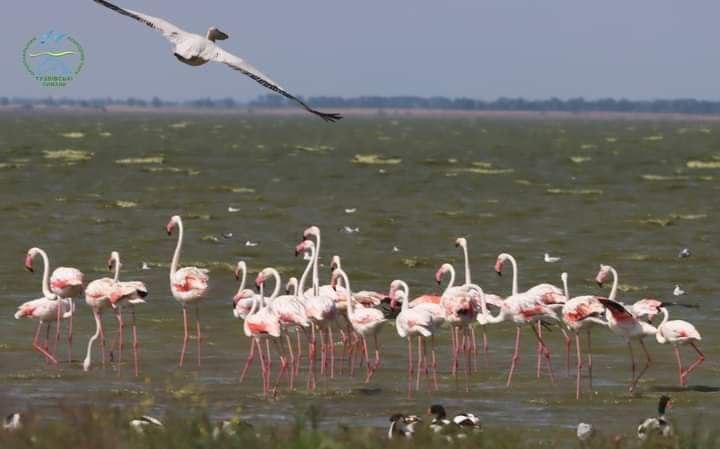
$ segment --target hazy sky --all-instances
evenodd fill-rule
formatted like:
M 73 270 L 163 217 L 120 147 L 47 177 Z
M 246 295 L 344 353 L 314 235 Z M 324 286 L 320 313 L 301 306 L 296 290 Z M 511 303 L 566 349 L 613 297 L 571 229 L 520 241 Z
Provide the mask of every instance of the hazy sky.
M 358 1 L 318 0 L 286 1 L 201 0 L 111 0 L 117 4 L 168 20 L 186 30 L 203 33 L 214 24 L 231 36 L 221 46 L 246 59 L 291 91 L 303 96 L 322 95 L 352 96 L 369 95 L 465 96 L 492 100 L 500 96 L 547 97 L 626 97 L 636 99 L 690 97 L 720 100 L 719 1 L 621 0 L 590 1 L 574 0 L 366 0 Z M 230 96 L 240 99 L 253 98 L 265 90 L 251 80 L 217 63 L 196 68 L 179 64 L 172 55 L 170 43 L 151 29 L 88 0 L 5 0 L 0 18 L 2 66 L 0 96 L 149 97 L 156 95 L 168 99 Z M 20 61 L 21 50 L 29 39 L 50 29 L 67 32 L 80 41 L 86 52 L 86 68 L 70 86 L 59 89 L 42 88 L 25 70 Z

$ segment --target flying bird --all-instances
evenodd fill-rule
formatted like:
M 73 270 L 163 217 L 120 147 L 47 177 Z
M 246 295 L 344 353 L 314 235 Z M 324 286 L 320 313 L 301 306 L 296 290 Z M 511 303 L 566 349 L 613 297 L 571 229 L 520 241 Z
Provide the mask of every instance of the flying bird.
M 684 248 L 678 253 L 678 257 L 681 258 L 686 258 L 691 256 L 691 253 L 689 249 L 688 248 Z
M 162 33 L 165 38 L 175 45 L 174 52 L 175 57 L 181 62 L 193 66 L 199 66 L 211 61 L 220 62 L 248 76 L 263 86 L 287 98 L 296 102 L 306 110 L 329 122 L 333 122 L 342 118 L 340 114 L 322 112 L 311 108 L 299 98 L 293 95 L 243 59 L 228 52 L 216 45 L 215 41 L 228 39 L 228 35 L 215 27 L 210 28 L 205 36 L 187 32 L 165 20 L 120 7 L 104 0 L 93 0 L 96 2 L 114 11 L 138 21 Z

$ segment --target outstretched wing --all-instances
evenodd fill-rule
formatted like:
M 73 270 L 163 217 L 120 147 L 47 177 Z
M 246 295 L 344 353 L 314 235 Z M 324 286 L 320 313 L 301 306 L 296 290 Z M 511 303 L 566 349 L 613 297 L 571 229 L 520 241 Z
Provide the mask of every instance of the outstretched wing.
M 619 321 L 636 320 L 633 314 L 623 305 L 613 300 L 597 297 L 598 301 L 602 303 L 606 307 L 610 310 L 614 318 Z
M 329 122 L 333 122 L 342 118 L 341 114 L 333 113 L 326 113 L 313 109 L 297 97 L 291 94 L 257 69 L 242 59 L 216 46 L 218 52 L 214 55 L 213 60 L 223 63 L 234 69 L 239 71 L 248 76 L 263 86 L 296 102 L 308 111 L 320 117 Z
M 175 44 L 178 43 L 186 32 L 169 22 L 162 19 L 147 15 L 134 11 L 128 9 L 124 9 L 104 0 L 94 0 L 95 2 L 121 14 L 134 19 L 160 32 L 170 41 Z

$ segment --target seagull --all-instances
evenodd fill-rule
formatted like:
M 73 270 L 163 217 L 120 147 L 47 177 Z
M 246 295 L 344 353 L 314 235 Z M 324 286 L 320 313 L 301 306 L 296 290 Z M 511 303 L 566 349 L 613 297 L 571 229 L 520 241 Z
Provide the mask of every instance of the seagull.
M 588 423 L 580 422 L 577 427 L 576 433 L 578 440 L 582 443 L 587 443 L 591 439 L 592 439 L 595 434 L 595 430 L 593 425 Z
M 238 208 L 235 208 L 231 206 L 228 206 L 227 210 L 229 213 L 233 213 L 238 212 L 242 209 Z
M 152 427 L 159 429 L 164 428 L 164 426 L 162 422 L 156 418 L 146 415 L 141 416 L 141 417 L 130 420 L 129 423 L 130 427 L 139 433 L 143 433 L 145 428 Z
M 562 259 L 559 257 L 553 257 L 551 256 L 547 253 L 545 253 L 544 256 L 544 261 L 547 263 L 555 263 L 560 261 Z
M 392 251 L 395 252 L 399 252 L 400 250 L 397 246 L 393 246 Z
M 676 296 L 681 296 L 686 294 L 686 291 L 682 290 L 679 285 L 676 284 L 674 289 L 673 291 L 673 295 Z
M 346 214 L 351 214 L 356 212 L 358 210 L 355 208 L 346 208 L 345 211 Z
M 344 232 L 350 234 L 354 233 L 359 232 L 359 227 L 357 227 L 353 228 L 348 226 L 343 226 L 345 227 L 341 230 Z
M 245 246 L 248 247 L 254 247 L 258 246 L 259 243 L 250 241 L 251 240 L 247 240 L 245 243 Z
M 299 98 L 291 94 L 275 82 L 244 60 L 224 50 L 215 44 L 215 40 L 224 40 L 228 38 L 227 34 L 215 27 L 210 28 L 205 36 L 187 32 L 167 21 L 117 6 L 105 0 L 93 0 L 97 3 L 118 13 L 134 19 L 158 31 L 175 46 L 173 53 L 180 62 L 193 66 L 199 66 L 211 61 L 223 63 L 233 69 L 241 72 L 265 87 L 285 97 L 298 103 L 303 108 L 329 122 L 333 122 L 342 118 L 341 114 L 333 113 L 325 113 L 311 108 Z
M 142 262 L 141 267 L 142 270 L 150 270 L 151 268 L 148 264 L 147 262 Z
M 679 252 L 678 257 L 681 258 L 686 258 L 691 256 L 690 250 L 688 248 L 684 248 Z

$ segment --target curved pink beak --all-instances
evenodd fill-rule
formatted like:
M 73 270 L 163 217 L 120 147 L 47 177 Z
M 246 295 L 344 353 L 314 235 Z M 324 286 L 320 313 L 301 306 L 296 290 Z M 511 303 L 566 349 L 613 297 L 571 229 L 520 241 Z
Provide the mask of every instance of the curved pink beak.
M 503 263 L 503 261 L 501 260 L 497 260 L 495 266 L 495 270 L 498 275 L 502 275 Z
M 27 270 L 31 272 L 33 272 L 34 271 L 32 265 L 32 256 L 29 254 L 27 254 L 25 260 L 24 265 Z

